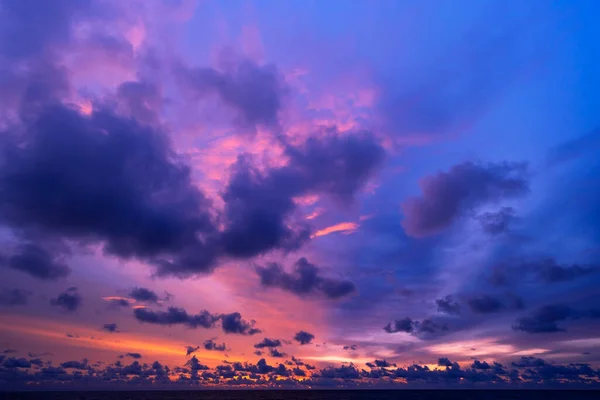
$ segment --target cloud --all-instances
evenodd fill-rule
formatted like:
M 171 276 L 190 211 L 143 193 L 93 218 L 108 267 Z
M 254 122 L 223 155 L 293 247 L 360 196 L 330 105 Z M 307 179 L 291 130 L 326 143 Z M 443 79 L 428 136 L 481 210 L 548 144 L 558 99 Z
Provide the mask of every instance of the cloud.
M 577 264 L 560 264 L 553 258 L 540 258 L 529 261 L 521 262 L 509 262 L 495 266 L 491 274 L 488 278 L 489 282 L 495 286 L 505 286 L 521 282 L 526 278 L 531 279 L 534 283 L 543 284 L 559 284 L 565 282 L 571 281 L 600 272 L 600 268 L 594 264 L 585 265 Z
M 71 269 L 65 264 L 55 257 L 50 254 L 46 249 L 34 244 L 26 244 L 20 246 L 17 253 L 10 256 L 6 262 L 7 266 L 13 269 L 21 271 L 41 280 L 57 280 L 66 277 L 71 273 Z
M 278 358 L 282 358 L 287 356 L 287 354 L 282 352 L 281 352 L 276 348 L 271 347 L 270 349 L 269 347 L 269 353 L 271 357 Z
M 214 341 L 215 340 L 210 339 L 209 340 L 205 340 L 203 344 L 204 349 L 208 350 L 219 351 L 226 351 L 226 344 L 224 343 L 219 344 Z
M 104 330 L 111 333 L 118 332 L 118 328 L 116 323 L 108 323 L 103 325 L 103 330 Z
M 294 269 L 292 273 L 286 272 L 278 263 L 271 263 L 264 267 L 256 267 L 256 271 L 260 278 L 262 285 L 266 287 L 276 287 L 300 296 L 317 293 L 331 299 L 337 299 L 348 295 L 352 293 L 356 290 L 355 285 L 350 281 L 321 277 L 319 268 L 313 264 L 309 263 L 305 258 L 300 258 L 294 265 Z
M 59 0 L 53 4 L 39 3 L 29 0 L 20 1 L 8 0 L 2 0 L 2 15 L 0 15 L 0 53 L 12 60 L 21 60 L 39 55 L 50 46 L 59 46 L 67 43 L 71 37 L 71 25 L 73 21 L 89 12 L 90 8 L 90 3 L 86 1 L 68 0 Z
M 337 224 L 321 229 L 315 232 L 312 236 L 315 237 L 325 236 L 336 232 L 351 233 L 355 231 L 358 227 L 358 223 L 348 222 L 345 222 Z
M 480 224 L 484 232 L 485 232 L 491 235 L 497 235 L 507 231 L 509 224 L 514 220 L 515 210 L 511 207 L 503 207 L 495 212 L 485 212 L 475 217 Z
M 254 344 L 254 347 L 258 349 L 269 347 L 269 348 L 281 346 L 281 341 L 277 339 L 274 339 L 264 338 L 261 342 Z
M 325 194 L 345 203 L 351 202 L 354 194 L 363 186 L 383 160 L 384 151 L 374 136 L 367 132 L 350 133 L 343 136 L 334 131 L 311 137 L 297 147 L 286 144 L 285 153 L 289 161 L 286 165 L 272 168 L 264 172 L 259 171 L 252 163 L 248 155 L 241 155 L 233 166 L 231 177 L 222 197 L 226 204 L 224 214 L 227 226 L 222 235 L 224 249 L 229 256 L 247 258 L 275 249 L 294 250 L 310 238 L 306 227 L 289 227 L 286 221 L 296 208 L 295 198 L 311 194 Z
M 80 363 L 80 361 L 67 361 L 60 364 L 61 367 L 66 369 L 70 369 L 85 370 L 89 368 L 87 359 L 83 359 Z
M 421 321 L 410 319 L 409 317 L 399 320 L 395 320 L 387 324 L 383 329 L 388 333 L 394 333 L 401 332 L 408 333 L 415 336 L 425 336 L 440 335 L 450 330 L 446 323 L 439 323 L 430 319 L 425 319 Z
M 526 165 L 521 163 L 496 163 L 484 164 L 469 162 L 454 165 L 448 172 L 440 172 L 434 175 L 428 176 L 421 180 L 420 185 L 423 196 L 410 198 L 401 205 L 405 217 L 401 224 L 409 236 L 422 237 L 438 233 L 450 226 L 461 213 L 466 210 L 488 202 L 495 202 L 505 198 L 510 198 L 520 196 L 528 192 L 527 169 Z
M 434 300 L 437 306 L 438 313 L 439 312 L 445 313 L 451 315 L 460 315 L 460 305 L 453 300 L 451 296 L 447 296 L 443 298 Z
M 124 354 L 124 357 L 130 357 L 134 359 L 138 359 L 142 358 L 142 355 L 139 353 L 131 352 L 127 352 L 129 353 Z
M 186 356 L 188 356 L 194 353 L 198 350 L 199 350 L 200 346 L 186 346 Z
M 29 296 L 31 295 L 31 292 L 23 289 L 3 289 L 0 293 L 0 305 L 10 306 L 25 305 L 27 304 Z
M 80 306 L 82 302 L 82 297 L 80 296 L 76 287 L 71 287 L 64 292 L 60 293 L 57 297 L 50 300 L 50 304 L 54 306 L 61 307 L 67 311 L 72 312 L 76 311 Z
M 554 304 L 540 307 L 531 316 L 519 318 L 516 323 L 511 327 L 516 331 L 521 331 L 534 334 L 539 333 L 546 333 L 563 332 L 566 330 L 558 326 L 558 322 L 563 321 L 577 317 L 577 312 L 569 306 L 562 304 Z
M 112 298 L 106 299 L 105 297 L 105 300 L 107 300 L 109 304 L 109 308 L 126 308 L 130 306 L 128 299 L 122 298 Z
M 295 334 L 294 339 L 295 340 L 302 345 L 308 344 L 312 342 L 312 341 L 315 337 L 314 335 L 308 332 L 301 330 Z
M 159 299 L 158 295 L 154 292 L 146 288 L 141 287 L 137 287 L 132 290 L 129 295 L 132 298 L 137 301 L 144 302 L 153 303 L 157 303 Z
M 170 307 L 165 311 L 155 311 L 148 308 L 140 308 L 134 309 L 134 316 L 139 322 L 154 324 L 171 326 L 172 325 L 183 325 L 195 329 L 200 327 L 206 329 L 214 327 L 217 322 L 221 321 L 221 327 L 224 333 L 229 333 L 245 335 L 252 335 L 262 332 L 258 329 L 253 327 L 255 321 L 249 322 L 243 320 L 241 314 L 237 312 L 226 314 L 212 314 L 205 310 L 195 315 L 189 315 L 185 309 L 174 307 Z
M 467 300 L 467 303 L 472 311 L 476 313 L 483 314 L 494 313 L 502 311 L 506 307 L 499 299 L 492 297 L 488 295 L 481 295 L 483 296 L 474 297 Z
M 200 99 L 216 94 L 222 101 L 237 113 L 239 125 L 254 128 L 258 125 L 269 126 L 276 126 L 278 122 L 278 113 L 281 109 L 282 97 L 286 91 L 283 82 L 277 69 L 274 65 L 258 65 L 249 59 L 238 59 L 228 63 L 222 71 L 212 68 L 188 68 L 180 67 L 176 72 L 180 83 L 188 94 L 195 98 Z
M 4 368 L 12 369 L 17 368 L 28 368 L 32 367 L 30 361 L 24 358 L 19 358 L 9 357 L 11 358 L 6 358 L 2 364 Z
M 163 133 L 116 115 L 109 110 L 98 108 L 88 117 L 61 105 L 54 105 L 43 108 L 37 116 L 28 119 L 10 133 L 1 135 L 0 144 L 4 150 L 0 172 L 0 189 L 3 194 L 0 204 L 0 220 L 14 229 L 37 232 L 59 239 L 67 238 L 84 242 L 95 241 L 103 243 L 105 252 L 124 258 L 136 257 L 147 261 L 161 269 L 184 260 L 188 268 L 198 273 L 210 271 L 213 267 L 214 257 L 201 238 L 215 230 L 208 211 L 211 203 L 191 184 L 189 168 L 181 163 L 170 148 L 169 142 Z M 46 188 L 52 187 L 51 198 Z
M 241 314 L 238 312 L 227 314 L 221 314 L 220 316 L 222 328 L 223 332 L 227 333 L 247 335 L 252 335 L 263 332 L 261 330 L 253 327 L 255 321 L 249 322 L 243 320 Z
M 188 314 L 184 309 L 175 307 L 170 307 L 165 311 L 156 311 L 146 308 L 140 308 L 134 309 L 134 316 L 140 322 L 163 325 L 185 325 L 191 328 L 196 328 L 200 327 L 205 328 L 212 328 L 219 319 L 219 315 L 214 315 L 205 310 L 195 315 Z

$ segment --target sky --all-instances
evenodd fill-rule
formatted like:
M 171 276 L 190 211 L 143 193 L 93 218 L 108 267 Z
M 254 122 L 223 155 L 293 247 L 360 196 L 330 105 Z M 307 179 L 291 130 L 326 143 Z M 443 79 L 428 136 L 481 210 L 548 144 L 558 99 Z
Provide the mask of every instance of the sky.
M 0 0 L 0 388 L 247 388 L 596 387 L 600 385 L 600 143 L 600 53 L 597 1 L 456 1 L 434 0 L 321 1 L 67 0 Z

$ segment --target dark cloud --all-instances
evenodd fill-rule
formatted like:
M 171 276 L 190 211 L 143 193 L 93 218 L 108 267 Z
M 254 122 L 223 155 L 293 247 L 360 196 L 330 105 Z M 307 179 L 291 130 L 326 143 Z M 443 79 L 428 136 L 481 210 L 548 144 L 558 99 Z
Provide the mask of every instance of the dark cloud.
M 494 212 L 485 212 L 476 216 L 477 221 L 479 222 L 484 232 L 485 232 L 491 235 L 497 235 L 507 231 L 509 224 L 515 219 L 515 210 L 511 207 L 503 207 Z
M 385 360 L 374 360 L 374 362 L 372 363 L 366 363 L 366 365 L 370 368 L 381 368 L 396 367 L 396 364 L 389 363 L 388 361 L 384 359 Z
M 188 314 L 184 309 L 175 307 L 170 307 L 165 311 L 156 311 L 146 308 L 138 308 L 134 310 L 134 316 L 138 321 L 147 323 L 163 325 L 185 325 L 191 328 L 196 328 L 200 327 L 205 328 L 212 328 L 219 319 L 219 315 L 214 315 L 205 310 L 195 315 Z
M 552 149 L 551 150 L 548 155 L 547 160 L 548 165 L 556 165 L 568 162 L 575 159 L 588 155 L 592 152 L 595 152 L 600 146 L 600 129 L 596 128 L 591 132 L 585 135 L 572 140 L 567 141 Z
M 187 346 L 186 349 L 186 356 L 188 356 L 194 353 L 198 350 L 199 350 L 200 346 Z
M 45 51 L 51 46 L 58 46 L 66 44 L 69 40 L 71 35 L 72 23 L 76 18 L 87 14 L 90 9 L 90 1 L 66 0 L 58 0 L 52 4 L 38 2 L 34 0 L 1 0 L 0 5 L 1 12 L 0 17 L 0 53 L 10 59 L 19 60 L 39 55 Z
M 2 365 L 5 368 L 11 369 L 16 368 L 29 368 L 32 366 L 31 365 L 30 361 L 24 358 L 19 358 L 9 357 L 4 360 Z
M 506 198 L 520 196 L 528 192 L 527 169 L 526 165 L 521 163 L 510 163 L 484 164 L 469 162 L 454 165 L 448 172 L 441 172 L 424 178 L 420 184 L 423 196 L 410 198 L 401 205 L 404 213 L 403 227 L 408 234 L 415 237 L 422 237 L 438 233 L 448 227 L 462 212 L 487 202 L 493 202 Z
M 554 304 L 541 307 L 534 312 L 531 316 L 519 318 L 512 328 L 517 331 L 521 331 L 529 333 L 549 333 L 566 331 L 565 329 L 558 326 L 558 322 L 559 322 L 578 317 L 577 312 L 569 306 L 562 304 Z
M 111 333 L 118 332 L 118 327 L 116 323 L 108 323 L 103 325 L 103 330 L 104 330 Z
M 557 284 L 574 280 L 600 272 L 600 268 L 594 264 L 585 265 L 575 264 L 560 264 L 553 258 L 539 258 L 530 261 L 522 262 L 507 262 L 494 266 L 491 273 L 487 278 L 490 283 L 495 286 L 509 286 L 522 282 L 526 279 L 541 284 Z
M 98 109 L 88 118 L 64 106 L 48 106 L 9 133 L 0 136 L 0 189 L 3 194 L 0 204 L 0 220 L 14 229 L 40 233 L 60 239 L 67 238 L 85 242 L 98 241 L 104 243 L 104 251 L 125 258 L 136 257 L 148 261 L 165 273 L 171 271 L 170 266 L 185 264 L 188 270 L 198 273 L 212 270 L 214 259 L 212 251 L 206 247 L 202 238 L 215 230 L 208 212 L 209 202 L 191 183 L 189 168 L 181 163 L 171 150 L 167 139 L 162 133 L 117 116 L 110 111 Z M 52 196 L 48 195 L 48 188 L 52 188 Z
M 132 290 L 129 295 L 132 298 L 137 301 L 143 302 L 154 303 L 158 302 L 159 298 L 156 293 L 146 288 L 141 287 L 137 287 Z
M 251 159 L 246 155 L 240 156 L 232 168 L 232 175 L 223 195 L 226 206 L 224 215 L 227 225 L 222 237 L 224 249 L 227 254 L 234 257 L 251 257 L 274 249 L 293 250 L 309 239 L 309 231 L 304 227 L 290 227 L 286 222 L 295 209 L 294 198 L 311 194 L 327 194 L 342 202 L 350 202 L 355 192 L 360 189 L 383 160 L 384 152 L 377 140 L 369 133 L 358 133 L 343 135 L 334 132 L 308 138 L 303 144 L 296 146 L 286 145 L 285 152 L 289 160 L 288 164 L 262 172 L 251 163 Z
M 57 297 L 50 300 L 50 304 L 56 306 L 61 307 L 70 312 L 76 311 L 80 306 L 82 301 L 82 297 L 80 296 L 76 287 L 71 287 L 64 292 L 60 293 Z
M 356 345 L 347 345 L 342 347 L 344 348 L 342 349 L 347 350 L 353 350 L 351 351 L 357 350 L 358 346 Z
M 83 359 L 80 363 L 80 361 L 70 361 L 64 362 L 60 364 L 61 367 L 66 369 L 70 369 L 85 370 L 89 368 L 88 361 L 87 359 Z
M 253 335 L 261 332 L 261 330 L 253 327 L 255 321 L 248 322 L 244 320 L 239 312 L 235 312 L 228 314 L 221 314 L 220 316 L 222 328 L 223 332 L 228 333 L 247 335 Z
M 161 109 L 163 100 L 160 92 L 157 86 L 149 82 L 128 81 L 121 84 L 117 90 L 117 95 L 124 110 L 125 114 L 130 115 L 138 121 L 153 124 L 158 124 L 158 118 L 157 114 Z
M 126 299 L 121 298 L 117 299 L 111 299 L 108 301 L 109 307 L 110 308 L 125 308 L 130 306 L 130 304 L 128 300 Z
M 226 351 L 226 344 L 224 343 L 219 344 L 214 341 L 215 340 L 210 339 L 209 340 L 205 340 L 203 344 L 204 349 L 208 350 L 221 351 Z
M 281 352 L 276 348 L 271 347 L 270 349 L 269 347 L 269 353 L 271 357 L 278 358 L 282 358 L 287 356 L 287 354 L 282 352 Z
M 134 359 L 138 359 L 142 358 L 142 355 L 139 353 L 138 353 L 129 352 L 124 355 L 126 357 L 130 357 Z
M 27 304 L 28 299 L 31 294 L 32 293 L 28 291 L 23 289 L 3 289 L 0 293 L 0 305 L 11 306 L 23 305 Z
M 388 333 L 392 333 L 403 332 L 411 334 L 415 336 L 429 336 L 438 335 L 447 332 L 450 328 L 444 323 L 439 323 L 430 319 L 425 319 L 421 321 L 413 320 L 409 317 L 399 320 L 395 320 L 387 324 L 383 329 Z
M 598 266 L 570 265 L 560 265 L 553 259 L 542 259 L 537 262 L 526 264 L 525 267 L 531 270 L 538 278 L 540 280 L 547 283 L 553 283 L 569 281 L 591 274 L 599 272 Z
M 309 344 L 315 337 L 314 335 L 308 332 L 304 331 L 301 330 L 295 334 L 294 339 L 295 340 L 302 345 Z
M 202 98 L 212 94 L 218 95 L 222 101 L 237 112 L 240 125 L 253 128 L 257 125 L 276 126 L 278 119 L 278 113 L 281 107 L 282 96 L 285 92 L 283 82 L 277 69 L 274 65 L 259 66 L 251 60 L 243 59 L 228 64 L 226 69 L 222 71 L 211 68 L 197 68 L 191 69 L 179 68 L 178 75 L 182 84 L 187 91 L 197 98 Z
M 254 347 L 260 349 L 267 347 L 271 348 L 281 346 L 281 341 L 277 339 L 274 339 L 264 338 L 261 342 L 254 344 Z
M 191 183 L 190 170 L 171 149 L 169 140 L 163 132 L 119 116 L 99 103 L 89 117 L 65 106 L 53 104 L 41 107 L 0 137 L 0 189 L 3 194 L 0 204 L 0 221 L 25 237 L 41 237 L 47 240 L 102 243 L 105 252 L 124 259 L 137 258 L 155 266 L 158 275 L 175 275 L 179 277 L 211 272 L 221 257 L 249 258 L 275 249 L 294 250 L 310 238 L 305 226 L 290 228 L 287 221 L 296 207 L 294 199 L 299 196 L 321 193 L 328 194 L 341 201 L 348 202 L 382 161 L 385 152 L 371 134 L 361 133 L 340 136 L 335 131 L 319 137 L 311 137 L 299 146 L 285 145 L 288 164 L 259 173 L 247 156 L 241 156 L 233 168 L 231 179 L 224 190 L 223 231 L 219 231 L 213 217 L 212 203 Z M 37 257 L 36 261 L 47 261 L 41 266 L 18 263 L 19 268 L 41 276 L 53 277 L 65 275 L 67 270 L 56 263 L 57 255 L 49 254 L 44 258 Z M 346 292 L 349 286 L 326 280 L 322 287 L 334 297 Z M 52 197 L 48 196 L 46 188 L 52 188 Z
M 195 315 L 189 315 L 185 309 L 174 307 L 170 307 L 165 311 L 156 311 L 146 308 L 140 308 L 134 309 L 134 315 L 137 320 L 141 322 L 162 325 L 184 325 L 191 328 L 211 328 L 215 326 L 217 322 L 221 321 L 221 328 L 224 333 L 228 333 L 246 335 L 254 335 L 262 331 L 254 327 L 254 321 L 248 322 L 243 319 L 240 313 L 236 312 L 228 314 L 212 314 L 205 310 Z M 191 347 L 187 347 L 195 350 Z
M 414 321 L 410 318 L 405 318 L 401 320 L 396 320 L 387 324 L 384 328 L 385 331 L 389 333 L 403 332 L 408 333 L 412 333 L 414 328 Z
M 65 264 L 61 262 L 60 258 L 56 258 L 45 249 L 35 244 L 26 244 L 20 246 L 17 252 L 8 258 L 6 264 L 9 267 L 26 273 L 36 278 L 44 280 L 55 280 L 66 277 L 71 273 L 71 269 Z
M 355 286 L 352 282 L 343 280 L 337 280 L 330 278 L 324 278 L 320 276 L 320 269 L 315 265 L 310 263 L 304 258 L 300 258 L 294 265 L 294 269 L 292 273 L 286 272 L 278 263 L 271 263 L 264 267 L 257 267 L 256 272 L 260 277 L 262 285 L 266 287 L 277 287 L 284 290 L 301 296 L 316 293 L 321 294 L 330 299 L 336 299 L 351 294 L 356 290 Z
M 440 312 L 452 315 L 460 315 L 460 305 L 453 300 L 451 296 L 447 296 L 443 298 L 434 300 L 437 306 L 438 313 Z
M 451 367 L 455 364 L 446 357 L 441 357 L 443 358 L 439 358 L 437 364 L 440 366 L 447 367 Z
M 476 297 L 470 298 L 466 301 L 471 310 L 475 313 L 483 314 L 501 312 L 506 306 L 502 302 L 502 301 L 494 297 L 487 295 L 484 295 Z
M 472 363 L 471 368 L 473 369 L 486 370 L 491 369 L 491 366 L 486 362 L 485 361 L 481 362 L 478 360 L 476 360 Z

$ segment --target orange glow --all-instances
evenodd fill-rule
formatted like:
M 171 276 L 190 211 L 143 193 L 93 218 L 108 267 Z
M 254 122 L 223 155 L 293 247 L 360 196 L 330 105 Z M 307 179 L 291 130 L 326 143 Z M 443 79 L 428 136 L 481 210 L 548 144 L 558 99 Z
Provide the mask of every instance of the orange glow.
M 351 222 L 344 222 L 338 224 L 321 229 L 314 233 L 311 237 L 318 237 L 328 235 L 332 233 L 338 232 L 342 232 L 346 234 L 354 233 L 359 226 L 358 224 Z

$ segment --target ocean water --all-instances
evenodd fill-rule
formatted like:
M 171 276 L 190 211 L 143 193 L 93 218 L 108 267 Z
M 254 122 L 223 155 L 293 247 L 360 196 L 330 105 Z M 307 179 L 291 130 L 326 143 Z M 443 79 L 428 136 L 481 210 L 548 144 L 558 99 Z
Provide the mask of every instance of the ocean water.
M 600 400 L 600 391 L 575 391 L 557 390 L 547 391 L 531 390 L 509 391 L 441 390 L 398 390 L 394 391 L 374 390 L 352 390 L 294 391 L 290 390 L 282 391 L 267 390 L 241 391 L 148 391 L 74 392 L 11 392 L 0 393 L 0 399 L 5 400 L 246 400 L 380 400 L 463 400 L 511 400 L 516 399 L 539 400 Z

